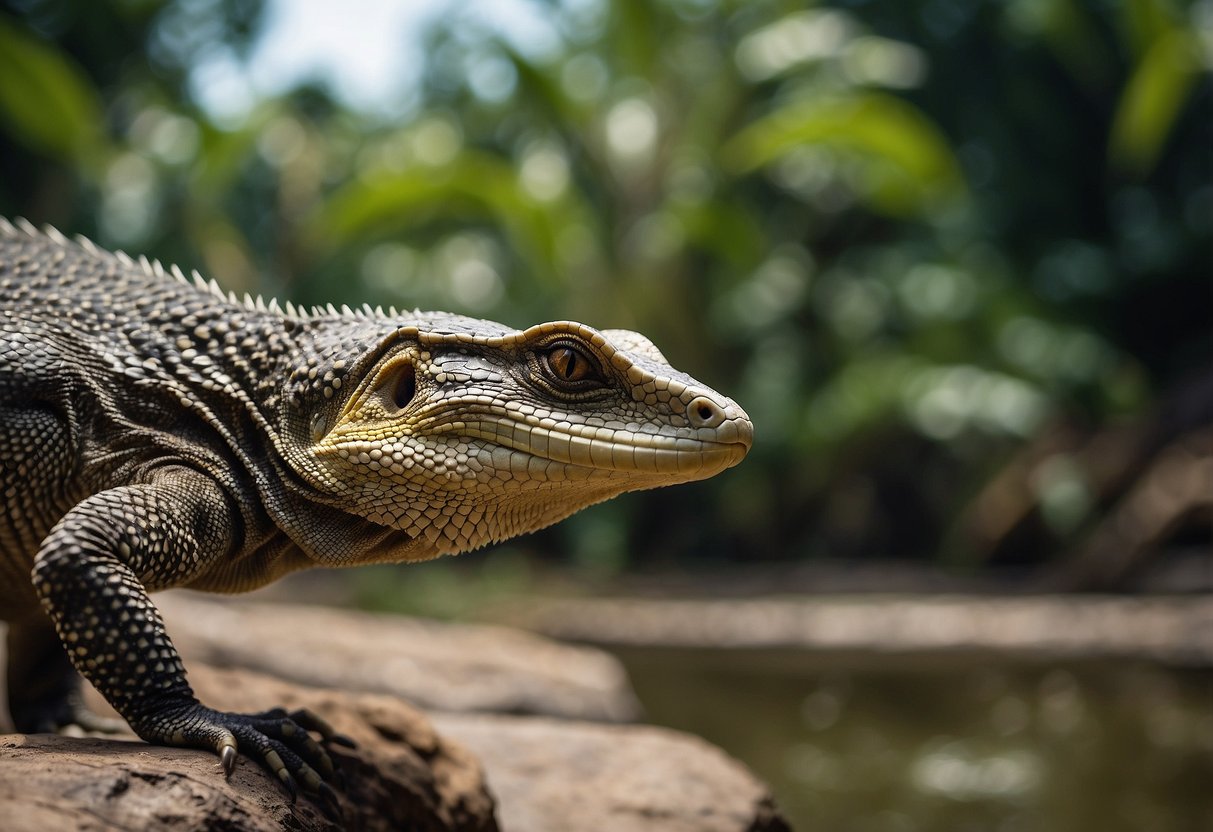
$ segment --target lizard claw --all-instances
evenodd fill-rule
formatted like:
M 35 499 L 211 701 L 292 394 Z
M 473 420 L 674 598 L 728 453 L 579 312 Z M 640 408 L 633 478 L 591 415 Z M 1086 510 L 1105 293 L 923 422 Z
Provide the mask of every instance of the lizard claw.
M 219 750 L 221 764 L 226 777 L 230 777 L 234 770 L 237 756 L 237 749 L 234 738 L 225 738 Z
M 355 741 L 344 735 L 335 733 L 327 737 L 326 738 L 329 743 L 352 749 L 358 748 L 357 744 Z

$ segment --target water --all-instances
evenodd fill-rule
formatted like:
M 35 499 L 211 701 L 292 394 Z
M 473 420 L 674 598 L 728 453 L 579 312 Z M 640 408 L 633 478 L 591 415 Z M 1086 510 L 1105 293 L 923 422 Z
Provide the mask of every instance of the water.
M 1206 832 L 1213 829 L 1213 669 L 1171 669 L 1147 663 L 1007 663 L 992 658 L 886 659 L 811 656 L 789 652 L 678 651 L 646 648 L 615 651 L 625 663 L 651 722 L 696 733 L 731 752 L 771 785 L 793 828 L 802 831 L 908 832 L 950 830 L 1013 832 Z

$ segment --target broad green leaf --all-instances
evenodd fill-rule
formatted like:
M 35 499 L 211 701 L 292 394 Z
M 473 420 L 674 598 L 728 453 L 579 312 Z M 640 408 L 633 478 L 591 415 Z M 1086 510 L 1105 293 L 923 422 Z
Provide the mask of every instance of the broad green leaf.
M 1201 71 L 1199 46 L 1192 33 L 1175 30 L 1157 39 L 1143 55 L 1119 101 L 1113 122 L 1109 144 L 1109 161 L 1119 170 L 1137 176 L 1144 176 L 1152 169 L 1175 122 Z
M 815 145 L 829 147 L 861 163 L 863 197 L 877 210 L 899 216 L 925 213 L 940 202 L 960 197 L 965 190 L 961 172 L 945 138 L 934 125 L 914 107 L 891 96 L 871 93 L 840 99 L 794 101 L 755 121 L 726 143 L 722 152 L 724 169 L 742 175 L 778 162 L 799 148 Z
M 62 51 L 32 38 L 0 17 L 0 119 L 8 124 L 13 137 L 32 150 L 50 157 L 88 168 L 98 161 L 95 156 L 97 149 L 104 146 L 102 108 L 99 95 L 85 75 Z
M 340 245 L 364 235 L 419 225 L 440 218 L 489 221 L 500 228 L 515 248 L 531 263 L 537 274 L 554 280 L 560 272 L 556 248 L 559 231 L 566 224 L 578 222 L 586 213 L 568 200 L 547 204 L 531 199 L 519 185 L 515 170 L 506 161 L 484 154 L 467 152 L 442 167 L 418 167 L 409 171 L 356 181 L 333 195 L 315 221 L 316 238 Z
M 651 78 L 662 48 L 660 44 L 662 18 L 659 6 L 647 0 L 618 0 L 611 4 L 611 24 L 608 30 L 608 45 L 613 53 L 618 56 L 624 74 L 642 78 Z
M 1176 27 L 1177 21 L 1174 6 L 1167 0 L 1125 0 L 1121 8 L 1121 22 L 1126 40 L 1132 46 L 1135 58 L 1140 59 L 1156 41 L 1168 34 Z

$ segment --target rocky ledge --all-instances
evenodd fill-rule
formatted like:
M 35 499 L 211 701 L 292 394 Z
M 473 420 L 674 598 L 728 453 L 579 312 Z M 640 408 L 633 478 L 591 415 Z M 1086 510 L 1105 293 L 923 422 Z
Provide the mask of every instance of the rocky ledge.
M 502 629 L 445 625 L 308 608 L 203 600 L 186 595 L 162 599 L 168 626 L 181 648 L 199 697 L 212 707 L 247 712 L 278 706 L 311 708 L 356 742 L 357 749 L 334 748 L 347 785 L 340 791 L 341 818 L 330 818 L 305 795 L 292 805 L 277 781 L 246 758 L 226 781 L 214 754 L 149 746 L 129 735 L 112 738 L 0 734 L 0 817 L 6 830 L 214 829 L 219 830 L 455 830 L 545 832 L 610 829 L 620 832 L 756 832 L 787 829 L 765 787 L 737 762 L 698 738 L 657 728 L 619 723 L 637 709 L 623 672 L 608 655 Z M 424 703 L 425 714 L 404 699 Z

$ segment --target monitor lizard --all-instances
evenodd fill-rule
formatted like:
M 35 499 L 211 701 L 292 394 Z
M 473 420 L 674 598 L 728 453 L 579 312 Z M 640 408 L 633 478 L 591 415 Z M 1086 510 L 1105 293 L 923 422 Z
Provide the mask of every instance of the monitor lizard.
M 622 492 L 707 478 L 741 461 L 751 447 L 752 423 L 738 404 L 671 367 L 655 346 L 640 334 L 567 322 L 544 323 L 519 331 L 493 322 L 439 312 L 294 307 L 223 292 L 215 283 L 28 224 L 0 221 L 0 618 L 8 621 L 8 696 L 13 723 L 22 732 L 105 725 L 80 704 L 79 674 L 88 679 L 140 737 L 152 743 L 212 749 L 229 775 L 240 751 L 274 771 L 293 798 L 298 787 L 330 797 L 333 766 L 325 745 L 343 740 L 309 712 L 224 713 L 199 703 L 149 592 L 175 587 L 230 593 L 254 589 L 300 568 L 417 561 L 466 551 L 534 530 Z

